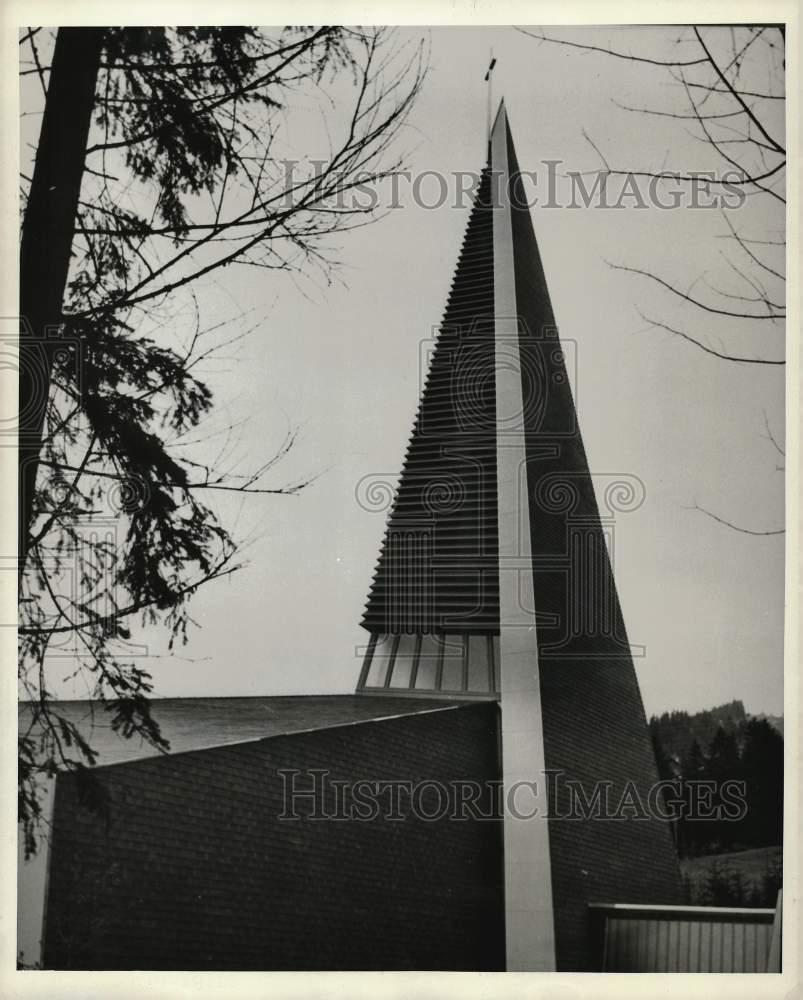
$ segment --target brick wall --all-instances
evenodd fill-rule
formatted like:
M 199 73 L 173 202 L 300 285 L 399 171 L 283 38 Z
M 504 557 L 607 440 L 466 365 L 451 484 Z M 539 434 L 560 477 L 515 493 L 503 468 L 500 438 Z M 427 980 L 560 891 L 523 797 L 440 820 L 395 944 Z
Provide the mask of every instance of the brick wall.
M 560 773 L 551 802 L 549 827 L 558 971 L 591 971 L 593 958 L 589 943 L 592 932 L 588 903 L 626 903 L 681 904 L 686 902 L 678 862 L 668 823 L 654 818 L 636 818 L 637 808 L 629 808 L 628 801 L 648 806 L 648 793 L 658 778 L 637 683 L 631 662 L 599 661 L 580 665 L 568 663 L 542 664 L 541 680 L 546 768 Z M 614 814 L 622 803 L 621 819 L 565 819 L 570 810 L 568 781 L 578 782 L 589 801 L 596 786 L 607 782 L 608 812 Z M 631 781 L 635 796 L 625 797 Z
M 278 820 L 283 808 L 280 769 L 324 769 L 349 784 L 359 780 L 449 781 L 469 778 L 490 782 L 498 776 L 496 704 L 484 703 L 418 715 L 274 737 L 267 740 L 98 768 L 94 773 L 110 798 L 106 819 L 79 804 L 75 780 L 65 773 L 57 782 L 45 942 L 45 967 L 68 969 L 501 969 L 505 965 L 500 822 L 413 819 L 402 795 L 402 820 Z M 430 797 L 426 808 L 435 813 L 437 803 Z

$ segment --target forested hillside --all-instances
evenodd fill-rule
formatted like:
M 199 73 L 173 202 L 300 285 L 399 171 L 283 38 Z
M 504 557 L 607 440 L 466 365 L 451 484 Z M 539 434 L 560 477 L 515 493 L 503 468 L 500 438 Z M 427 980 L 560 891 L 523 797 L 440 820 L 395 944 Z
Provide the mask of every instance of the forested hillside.
M 663 797 L 669 808 L 671 796 L 675 798 L 673 828 L 680 855 L 686 856 L 781 844 L 783 827 L 783 737 L 779 727 L 764 717 L 754 717 L 747 714 L 740 700 L 694 714 L 678 711 L 651 717 L 650 728 L 660 776 L 676 783 Z

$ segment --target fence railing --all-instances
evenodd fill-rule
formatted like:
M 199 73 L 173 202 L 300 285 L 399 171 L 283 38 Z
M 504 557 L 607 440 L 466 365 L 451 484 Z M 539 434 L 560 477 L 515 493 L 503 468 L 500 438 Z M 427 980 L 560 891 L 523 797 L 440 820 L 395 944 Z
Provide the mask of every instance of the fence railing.
M 603 971 L 616 972 L 698 972 L 735 973 L 780 971 L 781 894 L 776 909 L 690 906 L 661 906 L 626 904 L 590 904 L 597 945 L 597 967 Z

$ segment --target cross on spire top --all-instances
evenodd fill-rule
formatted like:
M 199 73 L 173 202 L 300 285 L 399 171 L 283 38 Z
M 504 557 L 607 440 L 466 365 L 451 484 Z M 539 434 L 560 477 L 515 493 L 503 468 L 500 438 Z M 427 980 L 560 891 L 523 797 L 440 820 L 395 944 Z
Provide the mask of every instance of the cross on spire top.
M 487 90 L 487 139 L 490 143 L 491 127 L 492 86 L 492 74 L 497 61 L 493 55 L 493 49 L 491 46 L 490 53 L 490 61 L 484 79 L 488 85 Z

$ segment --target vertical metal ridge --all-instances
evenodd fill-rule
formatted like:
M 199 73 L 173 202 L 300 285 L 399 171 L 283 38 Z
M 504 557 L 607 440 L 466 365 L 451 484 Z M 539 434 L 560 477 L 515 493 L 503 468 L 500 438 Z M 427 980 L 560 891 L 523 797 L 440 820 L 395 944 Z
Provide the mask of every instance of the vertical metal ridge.
M 545 756 L 535 615 L 532 566 L 532 547 L 526 467 L 527 457 L 512 218 L 509 196 L 508 129 L 506 114 L 501 107 L 491 137 L 491 167 L 497 186 L 493 215 L 493 235 L 498 539 L 499 545 L 500 665 L 503 782 L 505 791 L 504 848 L 507 971 L 556 971 L 556 958 Z M 511 796 L 518 782 L 535 784 L 535 815 L 516 814 Z M 527 518 L 519 517 L 521 509 L 527 510 Z M 503 415 L 515 414 L 513 422 Z

